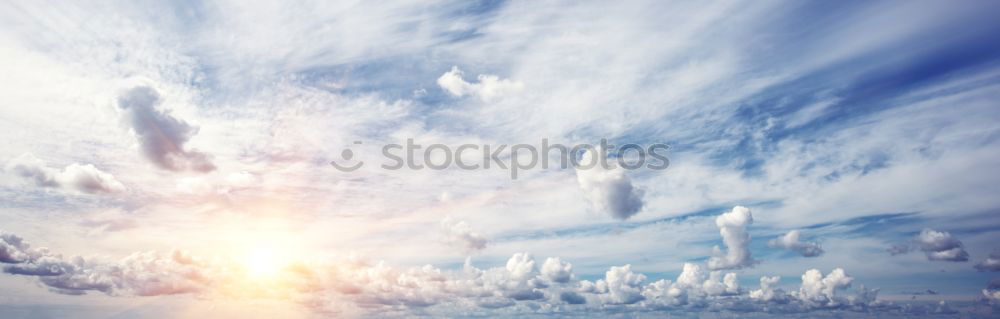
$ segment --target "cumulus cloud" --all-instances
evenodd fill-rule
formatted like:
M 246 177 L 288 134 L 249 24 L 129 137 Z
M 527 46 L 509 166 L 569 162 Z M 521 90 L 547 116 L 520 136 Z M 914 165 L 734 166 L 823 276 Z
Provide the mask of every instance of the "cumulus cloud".
M 924 252 L 928 260 L 933 261 L 940 261 L 963 262 L 968 261 L 969 255 L 965 250 L 962 242 L 947 232 L 934 230 L 925 228 L 914 238 L 910 242 L 902 244 L 895 244 L 886 250 L 892 255 L 904 254 L 916 250 Z
M 472 231 L 470 226 L 464 221 L 458 221 L 449 216 L 441 221 L 441 228 L 444 233 L 449 244 L 459 247 L 465 252 L 479 251 L 485 248 L 488 242 L 486 238 Z
M 544 278 L 552 282 L 559 283 L 566 283 L 573 279 L 573 267 L 570 263 L 562 261 L 559 257 L 551 257 L 546 259 L 541 268 L 541 273 Z
M 642 198 L 643 192 L 632 184 L 631 180 L 622 168 L 613 165 L 614 163 L 606 160 L 607 153 L 598 147 L 596 150 L 589 150 L 581 156 L 581 166 L 576 169 L 577 180 L 586 197 L 596 210 L 610 214 L 614 219 L 625 220 L 638 213 L 644 206 Z M 608 167 L 603 167 L 600 163 L 608 162 Z M 591 166 L 587 163 L 597 163 Z
M 798 299 L 825 306 L 835 306 L 843 301 L 835 297 L 837 290 L 842 290 L 850 286 L 854 279 L 846 274 L 844 270 L 840 268 L 836 268 L 824 277 L 820 271 L 816 269 L 811 269 L 805 272 L 801 277 L 802 283 L 797 295 Z
M 506 79 L 501 79 L 495 75 L 482 74 L 478 76 L 479 83 L 474 83 L 466 82 L 463 78 L 463 73 L 457 66 L 453 66 L 451 70 L 441 75 L 437 80 L 438 85 L 447 92 L 454 96 L 476 95 L 482 100 L 487 102 L 522 90 L 524 86 L 523 83 Z
M 936 261 L 948 261 L 961 262 L 968 261 L 969 255 L 964 249 L 963 243 L 947 232 L 941 232 L 930 229 L 924 229 L 917 237 L 916 241 L 919 246 L 920 250 L 924 252 L 929 260 Z
M 211 160 L 211 156 L 193 149 L 189 150 L 185 148 L 185 144 L 198 133 L 199 128 L 173 116 L 167 111 L 156 109 L 162 102 L 160 95 L 155 89 L 147 86 L 137 86 L 121 93 L 117 99 L 117 105 L 123 111 L 124 117 L 138 140 L 142 154 L 155 165 L 160 168 L 172 171 L 187 171 L 208 172 L 216 168 Z
M 722 237 L 727 250 L 724 254 L 718 245 L 713 248 L 715 255 L 708 260 L 708 268 L 712 270 L 729 269 L 736 269 L 753 266 L 756 262 L 752 257 L 749 248 L 751 237 L 746 230 L 747 226 L 753 223 L 753 218 L 750 210 L 746 207 L 740 206 L 736 206 L 731 211 L 718 216 L 715 221 Z
M 935 261 L 942 261 L 963 262 L 968 261 L 969 256 L 962 243 L 948 232 L 936 231 L 928 228 L 921 231 L 921 233 L 914 238 L 911 243 L 904 245 L 896 245 L 888 250 L 894 255 L 911 251 L 917 249 L 925 253 L 928 260 Z
M 764 276 L 760 278 L 760 289 L 754 290 L 750 292 L 749 297 L 752 299 L 764 302 L 786 302 L 786 295 L 785 291 L 779 288 L 775 288 L 777 284 L 780 280 L 780 276 Z
M 986 271 L 995 272 L 1000 271 L 1000 249 L 995 249 L 986 259 L 979 263 L 974 266 L 976 270 L 982 271 Z
M 607 291 L 606 302 L 610 304 L 633 304 L 645 298 L 642 295 L 642 282 L 646 279 L 645 275 L 635 273 L 631 271 L 631 265 L 625 265 L 623 266 L 613 266 L 606 272 L 604 281 L 607 287 Z
M 9 161 L 4 169 L 9 172 L 28 180 L 40 187 L 67 189 L 89 194 L 110 193 L 125 191 L 125 186 L 112 175 L 102 171 L 90 164 L 79 164 L 75 163 L 68 165 L 61 170 L 49 167 L 41 160 L 30 154 L 25 154 Z
M 19 263 L 28 259 L 28 256 L 26 252 L 29 248 L 22 238 L 18 236 L 0 231 L 0 263 Z
M 805 257 L 816 257 L 822 255 L 824 251 L 817 242 L 804 242 L 799 240 L 800 236 L 800 230 L 792 230 L 784 235 L 769 241 L 768 244 L 770 247 L 783 249 L 796 252 Z

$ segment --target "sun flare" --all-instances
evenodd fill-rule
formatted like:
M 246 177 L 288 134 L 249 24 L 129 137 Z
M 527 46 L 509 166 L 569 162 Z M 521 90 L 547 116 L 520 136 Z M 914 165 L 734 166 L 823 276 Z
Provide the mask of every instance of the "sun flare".
M 248 252 L 243 261 L 247 273 L 251 278 L 264 279 L 272 279 L 280 275 L 283 269 L 287 267 L 288 263 L 288 258 L 281 253 L 281 251 L 272 247 L 258 247 L 258 249 Z

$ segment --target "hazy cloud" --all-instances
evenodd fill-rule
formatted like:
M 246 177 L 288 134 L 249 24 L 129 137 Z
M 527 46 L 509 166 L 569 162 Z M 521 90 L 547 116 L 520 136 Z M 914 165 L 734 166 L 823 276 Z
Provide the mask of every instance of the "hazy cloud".
M 1000 271 L 1000 249 L 995 249 L 986 259 L 979 263 L 974 266 L 976 270 L 982 271 L 986 271 L 995 272 Z
M 156 109 L 162 102 L 161 96 L 154 88 L 146 86 L 137 86 L 121 93 L 117 99 L 117 106 L 123 110 L 126 119 L 137 138 L 143 155 L 160 168 L 173 171 L 187 171 L 208 172 L 216 168 L 211 160 L 211 156 L 193 149 L 189 150 L 185 148 L 185 144 L 198 133 L 199 128 L 173 116 L 168 111 Z
M 441 228 L 445 235 L 448 243 L 461 248 L 465 252 L 473 252 L 485 249 L 488 242 L 486 238 L 472 231 L 470 226 L 464 221 L 456 220 L 449 216 L 441 221 Z

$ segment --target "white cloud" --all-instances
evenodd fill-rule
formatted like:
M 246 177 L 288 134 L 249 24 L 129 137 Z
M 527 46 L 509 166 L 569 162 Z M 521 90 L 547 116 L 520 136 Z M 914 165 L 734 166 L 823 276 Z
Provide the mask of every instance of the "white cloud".
M 724 255 L 718 246 L 714 247 L 714 253 L 717 255 L 712 257 L 707 262 L 709 269 L 713 270 L 728 269 L 736 269 L 753 266 L 756 262 L 752 257 L 749 249 L 749 245 L 751 238 L 746 229 L 748 225 L 753 224 L 753 218 L 749 209 L 742 206 L 736 206 L 729 212 L 719 215 L 715 221 L 726 246 L 726 251 Z
M 437 80 L 438 85 L 446 91 L 455 96 L 475 95 L 484 101 L 489 102 L 507 95 L 521 91 L 524 87 L 523 83 L 506 79 L 502 79 L 494 75 L 482 74 L 478 76 L 479 83 L 471 83 L 467 82 L 462 78 L 463 73 L 457 66 L 453 66 L 451 70 L 441 75 Z
M 774 288 L 780 280 L 780 276 L 762 276 L 760 279 L 760 289 L 751 291 L 749 295 L 752 299 L 758 300 L 762 302 L 784 302 L 786 299 L 786 293 L 781 288 Z
M 102 171 L 90 164 L 82 164 L 72 163 L 61 170 L 47 167 L 44 162 L 30 154 L 25 154 L 11 160 L 7 163 L 6 170 L 23 178 L 30 180 L 36 185 L 42 187 L 61 188 L 73 190 L 89 194 L 122 192 L 126 187 L 112 175 Z
M 546 259 L 541 268 L 541 273 L 544 278 L 552 282 L 559 283 L 564 283 L 568 282 L 574 278 L 573 273 L 573 268 L 571 264 L 563 261 L 557 257 L 550 257 Z
M 606 283 L 608 293 L 605 300 L 607 304 L 632 304 L 645 299 L 642 295 L 642 282 L 646 279 L 645 275 L 635 273 L 631 271 L 631 265 L 625 265 L 623 266 L 613 266 L 606 272 L 604 282 Z
M 121 93 L 117 99 L 117 105 L 123 112 L 125 118 L 138 140 L 142 154 L 155 165 L 160 168 L 173 171 L 187 171 L 208 172 L 216 169 L 210 155 L 193 149 L 186 149 L 185 144 L 193 137 L 198 134 L 199 128 L 173 116 L 168 111 L 157 109 L 163 101 L 157 89 L 147 86 L 136 86 Z
M 799 240 L 800 236 L 800 230 L 792 230 L 785 234 L 768 242 L 769 247 L 779 248 L 796 252 L 805 257 L 816 257 L 822 255 L 824 252 L 818 243 L 812 242 L 803 242 Z
M 836 268 L 824 277 L 820 271 L 816 269 L 811 269 L 805 272 L 801 277 L 802 283 L 797 295 L 799 299 L 822 306 L 836 306 L 844 302 L 836 296 L 836 291 L 845 289 L 850 286 L 853 281 L 852 277 L 847 276 L 843 269 Z
M 465 253 L 483 250 L 486 248 L 488 241 L 486 238 L 477 233 L 472 231 L 471 227 L 464 221 L 456 220 L 449 216 L 441 221 L 441 228 L 447 239 L 448 243 L 461 248 Z
M 580 160 L 580 167 L 576 168 L 577 180 L 586 197 L 597 211 L 609 213 L 614 219 L 625 220 L 638 213 L 642 209 L 644 204 L 642 199 L 643 191 L 632 184 L 631 179 L 625 174 L 625 170 L 615 165 L 614 161 L 608 161 L 606 152 L 598 148 L 594 150 L 589 150 L 583 154 Z M 604 167 L 601 163 L 607 162 L 608 166 Z

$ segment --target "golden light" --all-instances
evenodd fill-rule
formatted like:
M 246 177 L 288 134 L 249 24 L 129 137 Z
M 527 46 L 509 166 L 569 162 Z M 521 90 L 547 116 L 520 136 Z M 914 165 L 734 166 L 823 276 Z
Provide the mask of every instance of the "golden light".
M 270 245 L 265 246 L 260 246 L 252 247 L 245 255 L 243 262 L 248 275 L 254 279 L 274 279 L 280 275 L 285 268 L 289 265 L 291 256 L 279 249 Z

